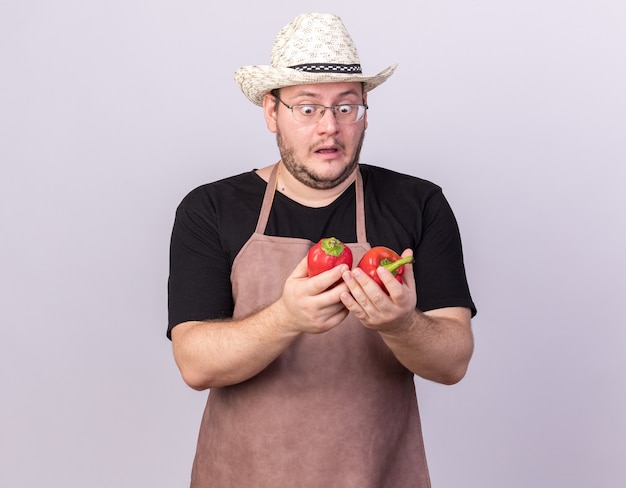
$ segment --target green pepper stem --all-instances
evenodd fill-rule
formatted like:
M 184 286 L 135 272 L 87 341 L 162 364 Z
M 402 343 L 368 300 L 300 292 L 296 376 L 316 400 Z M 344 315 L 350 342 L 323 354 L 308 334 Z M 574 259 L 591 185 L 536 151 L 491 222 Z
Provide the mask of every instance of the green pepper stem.
M 384 267 L 395 275 L 398 269 L 405 264 L 409 264 L 414 262 L 414 256 L 407 256 L 409 257 L 402 258 L 392 262 L 386 262 L 388 263 L 381 262 L 381 266 Z
M 344 245 L 339 239 L 332 237 L 322 239 L 320 248 L 329 256 L 337 257 L 341 255 L 344 250 Z

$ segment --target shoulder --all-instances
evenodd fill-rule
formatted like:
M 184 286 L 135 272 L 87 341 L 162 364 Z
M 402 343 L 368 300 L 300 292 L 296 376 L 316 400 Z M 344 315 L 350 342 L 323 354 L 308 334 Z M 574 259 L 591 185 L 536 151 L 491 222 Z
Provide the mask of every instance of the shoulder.
M 428 193 L 441 191 L 441 187 L 430 181 L 408 174 L 395 171 L 387 168 L 366 164 L 359 164 L 364 183 L 364 186 L 368 186 L 372 188 L 387 188 L 391 187 L 410 188 L 421 192 Z
M 201 185 L 193 189 L 184 197 L 179 205 L 179 209 L 184 209 L 194 211 L 201 211 L 211 209 L 215 210 L 235 205 L 234 211 L 237 207 L 244 206 L 251 202 L 258 203 L 259 198 L 262 198 L 266 184 L 254 171 L 244 173 Z
M 425 179 L 415 176 L 376 166 L 361 164 L 360 168 L 363 179 L 364 191 L 365 195 L 369 198 L 373 197 L 379 200 L 385 200 L 398 202 L 398 204 L 409 201 L 422 207 L 430 200 L 434 197 L 436 198 L 442 194 L 442 188 L 438 185 Z
M 176 211 L 173 233 L 173 244 L 184 243 L 176 248 L 201 249 L 200 254 L 210 248 L 214 256 L 222 255 L 227 257 L 227 261 L 232 263 L 237 253 L 254 230 L 267 184 L 255 171 L 245 173 L 201 185 L 193 189 L 183 198 Z
M 432 215 L 438 213 L 438 209 L 445 204 L 442 200 L 443 196 L 441 188 L 437 185 L 425 179 L 384 168 L 370 165 L 360 165 L 361 173 L 363 177 L 367 235 L 371 245 L 382 245 L 395 249 L 404 249 L 408 247 L 415 249 L 422 240 L 423 234 L 432 221 Z

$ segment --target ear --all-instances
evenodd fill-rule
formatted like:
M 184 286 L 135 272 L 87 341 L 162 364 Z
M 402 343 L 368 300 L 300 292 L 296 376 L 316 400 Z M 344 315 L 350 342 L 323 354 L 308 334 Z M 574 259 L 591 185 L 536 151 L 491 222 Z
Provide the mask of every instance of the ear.
M 364 130 L 366 130 L 368 126 L 367 116 L 368 114 L 366 109 L 364 117 Z M 364 92 L 363 95 L 363 103 L 367 105 L 367 92 Z
M 276 110 L 276 103 L 278 103 L 275 98 L 272 94 L 269 93 L 264 96 L 263 101 L 263 110 L 264 116 L 268 130 L 273 133 L 276 133 L 276 125 L 277 127 L 276 118 L 277 115 Z

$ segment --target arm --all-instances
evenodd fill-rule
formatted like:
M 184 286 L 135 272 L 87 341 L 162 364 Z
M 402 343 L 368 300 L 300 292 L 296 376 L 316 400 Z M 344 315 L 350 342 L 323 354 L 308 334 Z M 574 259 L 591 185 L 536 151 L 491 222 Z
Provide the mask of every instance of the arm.
M 206 322 L 195 321 L 180 323 L 172 329 L 172 338 L 174 357 L 185 382 L 194 389 L 201 390 L 213 387 L 236 384 L 252 377 L 261 371 L 275 359 L 302 333 L 322 333 L 339 324 L 348 314 L 339 297 L 347 290 L 345 284 L 326 290 L 339 279 L 348 266 L 342 265 L 312 278 L 307 278 L 307 263 L 305 257 L 294 270 L 285 283 L 282 296 L 274 303 L 256 313 L 239 320 L 210 321 Z
M 396 329 L 380 332 L 383 339 L 401 363 L 410 370 L 422 377 L 439 383 L 451 385 L 456 383 L 463 378 L 467 370 L 473 351 L 473 337 L 471 329 L 470 310 L 462 307 L 449 307 L 421 313 L 417 308 L 410 319 Z
M 346 307 L 367 327 L 377 331 L 400 362 L 412 372 L 424 378 L 444 384 L 453 384 L 461 380 L 465 374 L 473 352 L 473 336 L 471 331 L 470 310 L 463 307 L 448 307 L 423 313 L 416 308 L 416 293 L 412 265 L 406 265 L 404 282 L 400 284 L 390 272 L 380 266 L 378 273 L 387 290 L 389 295 L 358 267 L 342 276 L 350 289 L 350 293 L 344 293 L 341 298 Z M 402 256 L 410 255 L 411 251 L 406 250 Z

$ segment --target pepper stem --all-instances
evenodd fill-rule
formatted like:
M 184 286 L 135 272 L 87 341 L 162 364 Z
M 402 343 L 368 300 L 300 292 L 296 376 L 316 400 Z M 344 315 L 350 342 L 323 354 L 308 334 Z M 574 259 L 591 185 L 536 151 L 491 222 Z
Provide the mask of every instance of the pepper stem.
M 384 267 L 392 273 L 396 275 L 398 269 L 405 264 L 409 264 L 414 262 L 414 256 L 407 256 L 409 257 L 402 258 L 392 262 L 386 259 L 382 260 L 379 264 Z
M 320 247 L 326 254 L 332 256 L 337 257 L 341 255 L 344 250 L 344 245 L 339 239 L 332 237 L 322 239 Z

